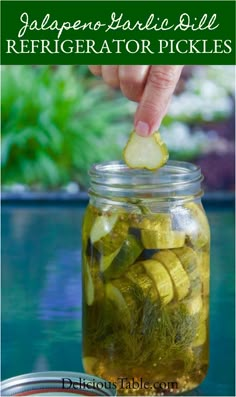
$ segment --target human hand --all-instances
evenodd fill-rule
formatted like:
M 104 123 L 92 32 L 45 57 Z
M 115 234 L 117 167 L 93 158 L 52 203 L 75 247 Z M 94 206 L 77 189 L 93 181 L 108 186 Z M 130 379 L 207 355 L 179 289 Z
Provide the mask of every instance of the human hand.
M 154 131 L 158 129 L 165 114 L 166 114 L 169 103 L 180 76 L 183 66 L 154 65 L 150 66 L 146 65 L 134 65 L 130 66 L 122 65 L 90 65 L 89 68 L 92 73 L 96 76 L 102 76 L 103 80 L 110 86 L 114 88 L 120 88 L 123 94 L 129 99 L 139 103 L 134 118 L 134 124 L 136 133 L 142 136 L 146 136 L 151 135 Z

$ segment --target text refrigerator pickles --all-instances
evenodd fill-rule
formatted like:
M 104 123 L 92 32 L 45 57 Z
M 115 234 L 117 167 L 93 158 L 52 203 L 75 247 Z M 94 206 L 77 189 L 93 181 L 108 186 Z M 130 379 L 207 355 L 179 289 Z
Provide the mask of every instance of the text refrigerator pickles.
M 199 168 L 189 163 L 170 161 L 158 171 L 132 170 L 119 162 L 106 163 L 94 166 L 90 172 L 91 179 L 90 202 L 85 214 L 83 226 L 83 363 L 85 371 L 113 382 L 117 382 L 118 394 L 143 395 L 177 394 L 194 388 L 200 384 L 207 373 L 209 333 L 208 323 L 209 311 L 209 258 L 210 234 L 208 222 L 201 203 L 201 173 Z M 150 385 L 146 390 L 140 383 L 141 379 Z M 132 388 L 133 380 L 137 381 L 136 387 Z M 123 383 L 119 378 L 126 378 Z

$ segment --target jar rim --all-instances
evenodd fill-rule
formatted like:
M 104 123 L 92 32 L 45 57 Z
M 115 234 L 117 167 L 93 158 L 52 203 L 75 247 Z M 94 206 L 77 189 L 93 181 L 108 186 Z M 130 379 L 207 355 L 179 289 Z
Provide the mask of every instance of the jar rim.
M 90 186 L 89 193 L 91 197 L 97 197 L 97 199 L 110 199 L 118 201 L 132 201 L 137 199 L 162 202 L 181 202 L 202 196 L 201 183 L 203 179 L 200 167 L 192 163 L 169 160 L 166 165 L 155 171 L 143 169 L 131 169 L 122 161 L 116 161 L 106 162 L 98 164 L 94 164 L 89 171 L 90 179 Z
M 189 162 L 169 160 L 164 166 L 157 170 L 153 171 L 142 169 L 131 169 L 122 161 L 112 161 L 94 164 L 89 170 L 89 174 L 93 182 L 97 181 L 106 184 L 138 184 L 159 185 L 157 186 L 177 185 L 185 183 L 191 183 L 203 180 L 200 167 L 194 164 Z

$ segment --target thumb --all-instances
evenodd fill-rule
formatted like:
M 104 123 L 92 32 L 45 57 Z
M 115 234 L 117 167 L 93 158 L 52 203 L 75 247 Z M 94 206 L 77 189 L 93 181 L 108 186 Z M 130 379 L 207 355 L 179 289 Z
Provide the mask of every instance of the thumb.
M 135 129 L 137 133 L 142 136 L 148 136 L 158 129 L 165 114 L 170 100 L 179 79 L 183 66 L 168 66 L 152 66 L 150 70 L 145 88 L 140 102 L 135 115 Z

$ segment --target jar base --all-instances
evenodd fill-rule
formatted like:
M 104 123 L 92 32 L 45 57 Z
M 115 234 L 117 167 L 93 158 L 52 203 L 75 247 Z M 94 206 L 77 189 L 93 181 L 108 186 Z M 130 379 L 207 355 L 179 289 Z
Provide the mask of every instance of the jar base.
M 207 366 L 205 365 L 200 369 L 196 370 L 188 375 L 184 375 L 176 377 L 175 379 L 167 382 L 167 381 L 162 380 L 168 377 L 163 375 L 161 376 L 155 377 L 155 381 L 150 382 L 150 376 L 131 377 L 121 376 L 121 374 L 114 376 L 114 374 L 108 371 L 100 366 L 100 371 L 97 372 L 96 375 L 105 379 L 109 382 L 113 383 L 117 385 L 117 395 L 120 396 L 173 396 L 186 393 L 196 388 L 201 384 L 205 377 L 207 372 Z M 169 374 L 168 378 L 170 378 Z

